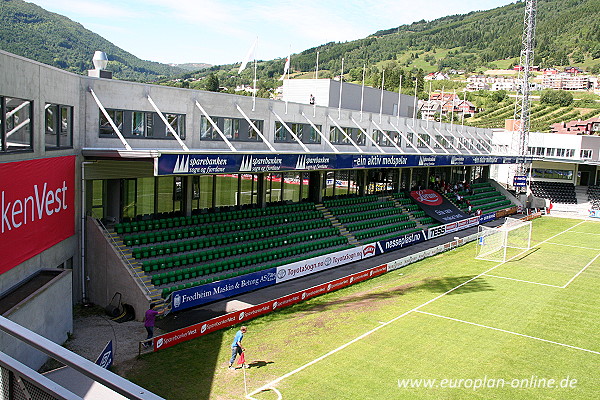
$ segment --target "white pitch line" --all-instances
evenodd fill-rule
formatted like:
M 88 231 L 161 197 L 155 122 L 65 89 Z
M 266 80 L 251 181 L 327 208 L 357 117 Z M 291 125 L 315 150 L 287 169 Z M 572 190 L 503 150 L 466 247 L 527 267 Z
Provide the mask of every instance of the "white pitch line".
M 546 244 L 556 245 L 560 246 L 576 248 L 581 249 L 592 250 L 596 251 L 600 251 L 600 248 L 592 248 L 580 246 L 571 245 L 560 243 L 547 242 Z
M 573 231 L 571 233 L 581 234 L 585 235 L 589 235 L 600 236 L 600 233 L 581 232 Z
M 429 304 L 484 275 L 520 255 L 518 254 L 509 259 L 494 266 L 474 277 L 466 281 L 428 301 L 392 319 L 385 323 L 380 325 L 365 333 L 329 352 L 325 354 L 266 384 L 260 387 L 247 395 L 246 398 L 255 400 L 252 396 L 267 390 L 275 390 L 274 385 L 291 376 L 344 349 L 354 343 L 366 337 L 382 328 L 419 309 Z M 537 245 L 544 243 L 584 223 L 586 221 L 581 221 L 568 229 L 538 243 Z
M 441 315 L 417 310 L 416 312 L 419 313 L 450 320 L 467 324 L 485 328 L 493 330 L 511 334 L 528 338 L 545 342 L 566 347 L 587 352 L 600 355 L 600 352 L 587 349 L 575 346 L 557 342 L 532 336 L 515 332 L 493 327 L 471 322 L 458 319 Z
M 558 288 L 564 288 L 564 286 L 560 286 L 530 281 L 513 278 L 506 277 L 502 276 L 498 276 L 489 274 L 484 275 L 486 276 L 498 278 L 516 281 L 533 284 L 547 286 Z
M 599 253 L 574 276 L 562 287 L 565 288 L 571 283 L 582 273 L 599 257 L 600 257 L 600 253 Z

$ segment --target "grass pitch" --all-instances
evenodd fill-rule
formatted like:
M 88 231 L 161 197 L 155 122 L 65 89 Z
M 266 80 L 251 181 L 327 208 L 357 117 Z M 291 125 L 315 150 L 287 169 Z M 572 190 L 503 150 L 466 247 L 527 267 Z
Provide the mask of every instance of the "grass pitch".
M 237 327 L 208 335 L 140 359 L 127 378 L 168 399 L 244 399 L 247 391 L 251 399 L 491 399 L 600 399 L 598 369 L 600 362 L 599 318 L 600 314 L 600 223 L 546 217 L 534 221 L 531 251 L 503 263 L 475 260 L 475 242 L 351 287 L 316 298 L 249 322 L 245 342 L 250 369 L 227 370 L 231 342 Z

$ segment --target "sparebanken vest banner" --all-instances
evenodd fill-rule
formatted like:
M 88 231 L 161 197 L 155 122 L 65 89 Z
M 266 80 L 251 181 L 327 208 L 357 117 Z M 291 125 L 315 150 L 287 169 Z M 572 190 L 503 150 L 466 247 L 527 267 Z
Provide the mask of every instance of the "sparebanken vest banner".
M 445 224 L 469 218 L 469 215 L 465 214 L 449 201 L 440 194 L 430 189 L 413 191 L 410 194 L 413 199 L 416 200 L 425 213 L 436 220 Z
M 74 200 L 75 156 L 66 156 L 0 164 L 0 274 L 5 272 L 67 238 L 75 234 L 75 207 Z

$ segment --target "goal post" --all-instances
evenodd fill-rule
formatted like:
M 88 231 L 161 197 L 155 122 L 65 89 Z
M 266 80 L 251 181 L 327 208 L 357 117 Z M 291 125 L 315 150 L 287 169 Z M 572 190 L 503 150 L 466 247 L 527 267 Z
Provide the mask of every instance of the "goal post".
M 505 223 L 498 227 L 492 228 L 481 225 L 479 227 L 476 259 L 500 262 L 506 262 L 506 260 L 519 255 L 531 249 L 531 242 L 532 222 L 511 218 L 506 218 Z

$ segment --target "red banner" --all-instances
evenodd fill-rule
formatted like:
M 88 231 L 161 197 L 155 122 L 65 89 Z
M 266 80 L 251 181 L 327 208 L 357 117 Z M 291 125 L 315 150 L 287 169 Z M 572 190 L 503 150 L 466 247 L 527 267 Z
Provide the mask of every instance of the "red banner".
M 75 156 L 66 156 L 0 164 L 0 254 L 2 258 L 0 265 L 0 274 L 5 272 L 67 238 L 75 234 L 75 184 Z
M 235 311 L 189 327 L 181 329 L 153 338 L 153 350 L 158 351 L 212 332 L 229 327 L 234 325 L 300 302 L 316 296 L 337 290 L 373 277 L 381 275 L 387 272 L 387 263 L 373 268 L 309 288 L 299 292 L 294 293 L 250 307 L 240 311 Z

